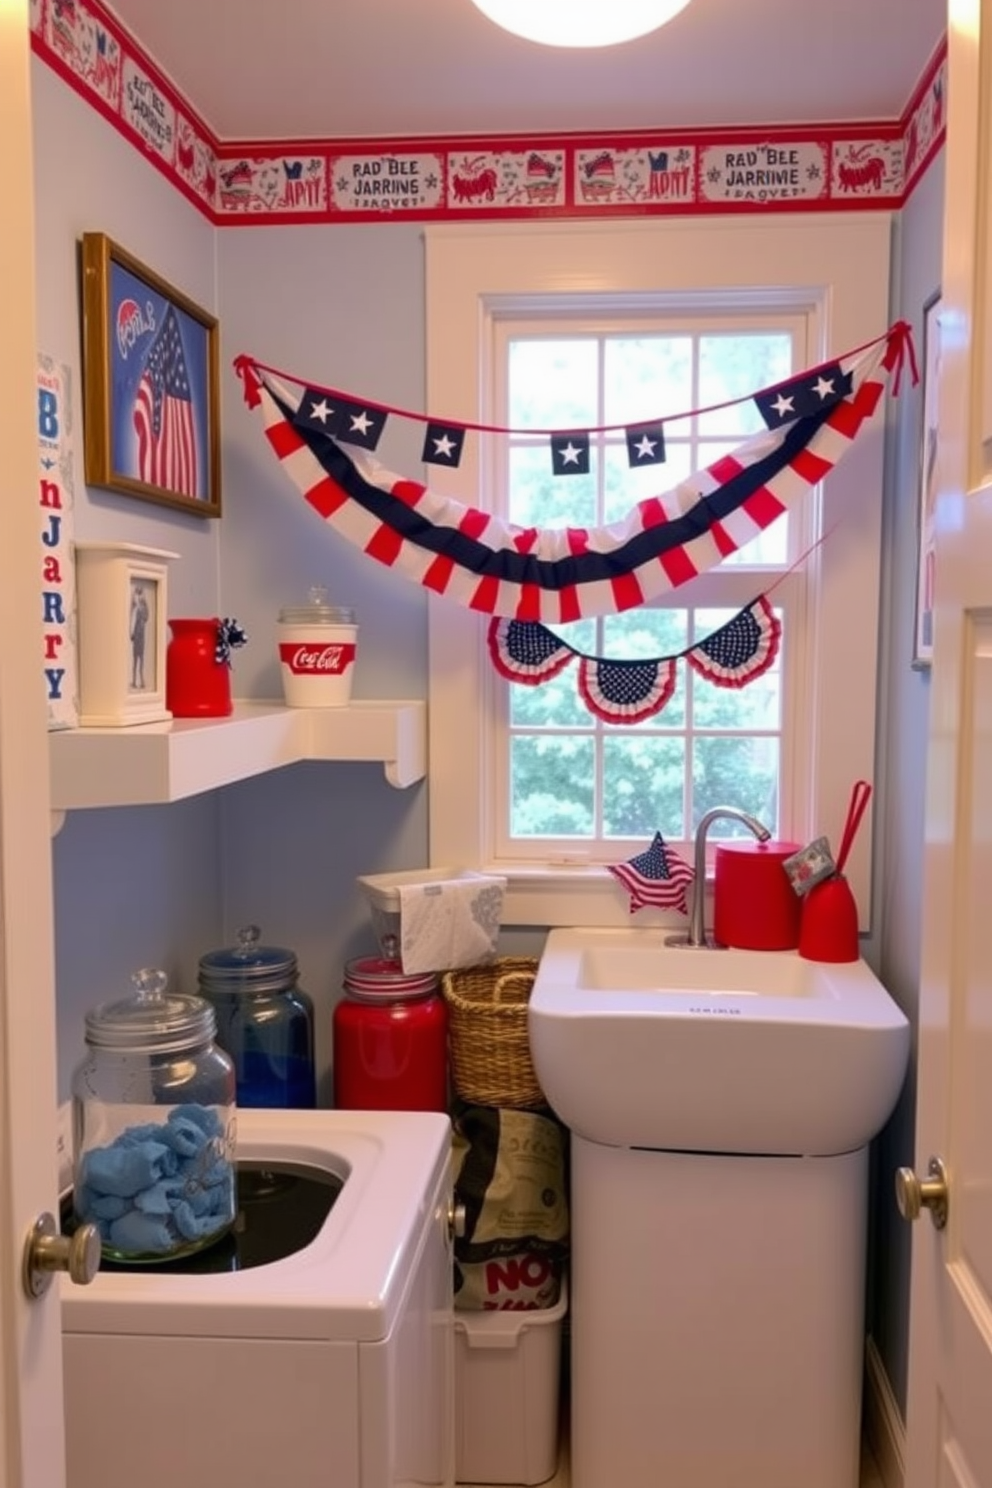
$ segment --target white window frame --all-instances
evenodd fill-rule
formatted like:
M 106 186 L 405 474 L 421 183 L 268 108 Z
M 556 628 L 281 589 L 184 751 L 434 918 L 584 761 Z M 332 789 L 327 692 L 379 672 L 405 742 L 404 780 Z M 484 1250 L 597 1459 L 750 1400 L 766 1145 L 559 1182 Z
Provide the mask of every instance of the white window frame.
M 789 571 L 815 543 L 817 518 L 814 502 L 802 502 L 789 513 L 789 552 L 783 563 L 770 566 L 720 565 L 664 597 L 670 606 L 738 610 L 753 601 L 765 585 L 774 585 L 773 605 L 784 610 L 784 642 L 779 663 L 783 697 L 801 696 L 802 658 L 789 640 L 804 623 L 808 584 L 805 566 Z M 611 857 L 605 843 L 560 839 L 545 847 L 539 838 L 513 842 L 508 828 L 495 819 L 484 826 L 493 866 L 511 861 L 515 870 L 542 858 L 545 864 L 576 866 L 578 859 L 590 860 L 590 866 L 630 856 L 644 846 L 644 837 L 628 844 L 617 840 Z M 665 320 L 665 334 L 677 334 L 680 320 L 696 335 L 704 324 L 709 331 L 724 333 L 735 323 L 745 332 L 764 332 L 772 323 L 765 311 L 726 305 L 726 296 L 698 298 L 691 315 L 684 312 L 677 296 L 659 295 L 650 312 Z M 545 314 L 535 317 L 529 296 L 525 305 L 502 303 L 489 322 L 490 369 L 495 392 L 504 383 L 509 339 L 525 327 L 551 339 L 564 328 Z M 485 768 L 494 770 L 497 783 L 491 797 L 499 814 L 509 817 L 510 753 L 504 742 L 509 732 L 509 687 L 490 671 L 486 677 L 486 712 L 495 748 Z M 780 722 L 779 813 L 782 821 L 794 820 L 799 760 L 807 758 L 811 742 L 807 711 L 797 710 L 787 719 L 784 708 Z M 595 306 L 568 312 L 568 332 L 582 334 L 617 333 L 631 314 L 629 303 L 598 296 Z M 793 370 L 799 373 L 816 359 L 808 350 L 810 331 L 807 316 L 776 304 L 774 329 L 790 334 L 794 350 Z M 489 439 L 481 445 L 480 482 L 481 505 L 490 507 L 489 491 L 498 491 L 506 476 L 506 453 L 499 440 Z M 659 469 L 653 489 L 663 492 L 676 478 Z M 507 425 L 509 409 L 500 401 L 494 409 L 496 424 Z M 665 830 L 666 840 L 678 847 L 670 830 Z M 688 668 L 680 666 L 683 680 Z
M 891 214 L 859 214 L 685 218 L 661 222 L 440 225 L 426 228 L 427 406 L 433 416 L 477 423 L 490 402 L 489 369 L 494 317 L 502 306 L 528 298 L 585 308 L 596 299 L 648 304 L 659 294 L 714 304 L 778 303 L 808 316 L 815 361 L 849 351 L 883 332 L 887 327 Z M 880 411 L 820 488 L 826 539 L 808 561 L 814 602 L 793 707 L 804 711 L 809 723 L 809 793 L 793 792 L 788 834 L 801 843 L 824 831 L 837 845 L 853 781 L 873 778 L 884 420 Z M 503 924 L 525 926 L 630 924 L 627 901 L 604 868 L 498 863 L 490 857 L 485 816 L 493 740 L 486 708 L 486 620 L 433 595 L 429 602 L 429 777 L 430 863 L 484 867 L 508 876 Z M 471 504 L 480 504 L 480 440 L 469 439 L 458 471 L 429 467 L 431 488 Z M 866 822 L 847 867 L 865 929 L 869 922 L 871 832 Z M 668 923 L 672 913 L 648 908 L 639 912 L 636 924 Z

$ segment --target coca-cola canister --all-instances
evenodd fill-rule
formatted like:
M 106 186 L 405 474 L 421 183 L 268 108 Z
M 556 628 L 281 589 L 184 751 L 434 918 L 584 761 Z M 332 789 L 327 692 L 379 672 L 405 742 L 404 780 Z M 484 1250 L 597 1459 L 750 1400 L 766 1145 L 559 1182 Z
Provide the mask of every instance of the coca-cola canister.
M 309 604 L 280 609 L 278 629 L 278 648 L 285 700 L 288 706 L 305 707 L 335 707 L 347 705 L 350 700 L 356 653 L 357 631 L 353 608 L 328 605 L 326 589 L 314 588 L 309 591 Z

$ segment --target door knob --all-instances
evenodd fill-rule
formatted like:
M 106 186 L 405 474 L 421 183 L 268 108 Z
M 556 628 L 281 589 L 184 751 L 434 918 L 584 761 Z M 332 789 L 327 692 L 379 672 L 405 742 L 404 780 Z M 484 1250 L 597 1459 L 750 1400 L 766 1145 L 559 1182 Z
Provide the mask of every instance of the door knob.
M 903 1218 L 909 1221 L 916 1220 L 923 1208 L 928 1208 L 934 1228 L 943 1229 L 947 1223 L 948 1207 L 948 1189 L 946 1168 L 940 1157 L 931 1157 L 928 1166 L 928 1178 L 920 1180 L 912 1169 L 905 1167 L 898 1168 L 895 1177 L 895 1186 L 897 1206 Z
M 99 1271 L 101 1256 L 101 1241 L 98 1229 L 92 1224 L 81 1224 L 71 1236 L 59 1234 L 54 1217 L 47 1210 L 37 1218 L 26 1239 L 23 1256 L 22 1278 L 25 1291 L 30 1299 L 40 1298 L 47 1291 L 56 1272 L 66 1272 L 74 1283 L 82 1285 L 91 1283 Z

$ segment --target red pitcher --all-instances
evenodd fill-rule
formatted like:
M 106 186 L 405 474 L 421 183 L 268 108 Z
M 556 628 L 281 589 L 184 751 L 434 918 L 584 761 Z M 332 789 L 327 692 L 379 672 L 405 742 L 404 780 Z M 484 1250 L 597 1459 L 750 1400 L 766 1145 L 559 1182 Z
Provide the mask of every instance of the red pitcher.
M 172 635 L 166 654 L 166 706 L 175 718 L 221 717 L 230 715 L 233 710 L 229 663 L 217 659 L 220 621 L 218 617 L 173 619 L 168 622 Z

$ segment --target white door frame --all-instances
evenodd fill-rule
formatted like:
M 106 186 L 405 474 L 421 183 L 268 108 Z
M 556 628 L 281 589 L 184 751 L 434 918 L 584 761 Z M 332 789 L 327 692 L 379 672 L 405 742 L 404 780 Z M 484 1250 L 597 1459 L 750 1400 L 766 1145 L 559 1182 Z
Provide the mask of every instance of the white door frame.
M 46 702 L 43 684 L 36 393 L 34 205 L 28 0 L 0 0 L 0 177 L 4 184 L 4 221 L 0 239 L 0 508 L 2 512 L 0 551 L 0 1478 L 5 1488 L 65 1488 L 59 1292 L 55 1284 L 42 1301 L 29 1301 L 21 1283 L 22 1243 L 37 1214 L 47 1209 L 57 1215 L 54 953 Z

